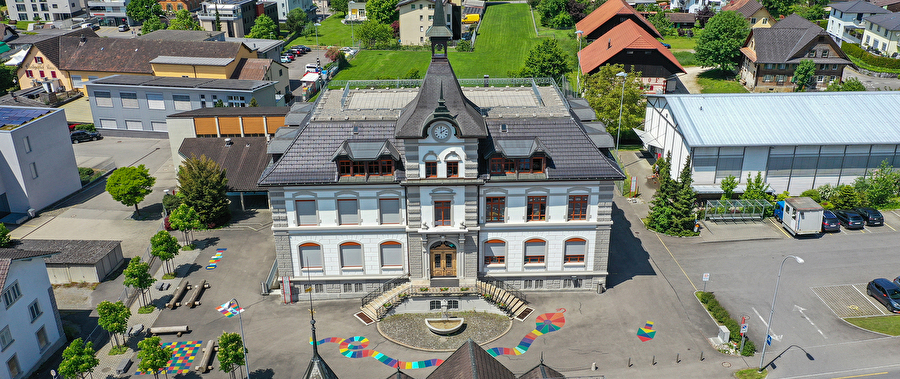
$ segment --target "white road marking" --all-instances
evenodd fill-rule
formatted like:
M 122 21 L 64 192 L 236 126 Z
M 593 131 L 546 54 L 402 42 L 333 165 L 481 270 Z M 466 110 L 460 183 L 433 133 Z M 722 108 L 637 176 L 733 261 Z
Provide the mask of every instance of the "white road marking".
M 752 307 L 753 310 L 755 314 L 759 317 L 762 322 L 769 330 L 773 339 L 780 342 L 782 340 L 783 336 L 784 335 L 778 335 L 774 334 L 766 321 L 754 307 Z
M 872 301 L 871 297 L 861 291 L 854 285 L 853 288 L 855 289 L 865 298 L 878 310 L 883 314 L 881 315 L 888 315 L 885 312 L 880 309 L 884 308 L 884 307 L 881 303 L 876 304 L 876 303 Z
M 803 318 L 807 319 L 807 320 L 820 334 L 823 338 L 827 339 L 827 338 L 821 330 L 814 324 L 810 318 L 806 316 L 804 312 L 806 309 L 799 306 L 795 304 L 794 306 L 794 310 L 800 312 Z

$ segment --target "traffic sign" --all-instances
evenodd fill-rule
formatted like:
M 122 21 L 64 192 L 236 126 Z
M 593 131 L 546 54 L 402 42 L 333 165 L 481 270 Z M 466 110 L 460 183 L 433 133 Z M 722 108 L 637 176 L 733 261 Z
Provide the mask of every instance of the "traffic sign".
M 771 334 L 770 336 L 769 334 L 766 339 L 766 344 L 769 346 L 771 346 L 772 338 Z
M 709 281 L 710 277 L 710 273 L 704 273 L 702 277 L 702 281 L 707 282 Z
M 740 334 L 743 336 L 746 332 L 747 334 L 748 328 L 748 324 L 745 323 L 741 325 Z

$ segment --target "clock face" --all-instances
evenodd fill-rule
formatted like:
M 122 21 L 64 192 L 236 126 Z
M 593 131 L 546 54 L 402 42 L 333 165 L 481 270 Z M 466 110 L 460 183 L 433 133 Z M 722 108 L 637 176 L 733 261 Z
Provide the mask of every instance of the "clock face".
M 451 128 L 446 125 L 438 125 L 434 127 L 432 131 L 432 135 L 437 139 L 442 140 L 449 138 L 450 134 L 450 129 Z

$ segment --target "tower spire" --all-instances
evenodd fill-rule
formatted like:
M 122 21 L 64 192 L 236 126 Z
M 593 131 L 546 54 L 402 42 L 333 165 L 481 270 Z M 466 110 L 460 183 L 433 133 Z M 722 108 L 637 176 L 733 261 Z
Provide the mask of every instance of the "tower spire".
M 433 58 L 438 57 L 447 57 L 447 45 L 454 35 L 447 26 L 447 21 L 443 6 L 444 0 L 435 0 L 435 5 L 432 26 L 429 27 L 425 35 L 430 39 L 432 48 L 432 54 Z

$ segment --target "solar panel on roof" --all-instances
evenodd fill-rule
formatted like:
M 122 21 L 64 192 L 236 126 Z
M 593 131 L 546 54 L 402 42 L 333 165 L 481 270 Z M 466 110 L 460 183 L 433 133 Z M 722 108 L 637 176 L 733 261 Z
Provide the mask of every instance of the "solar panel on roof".
M 7 125 L 21 125 L 50 112 L 50 110 L 40 109 L 10 108 L 0 108 L 0 124 Z

